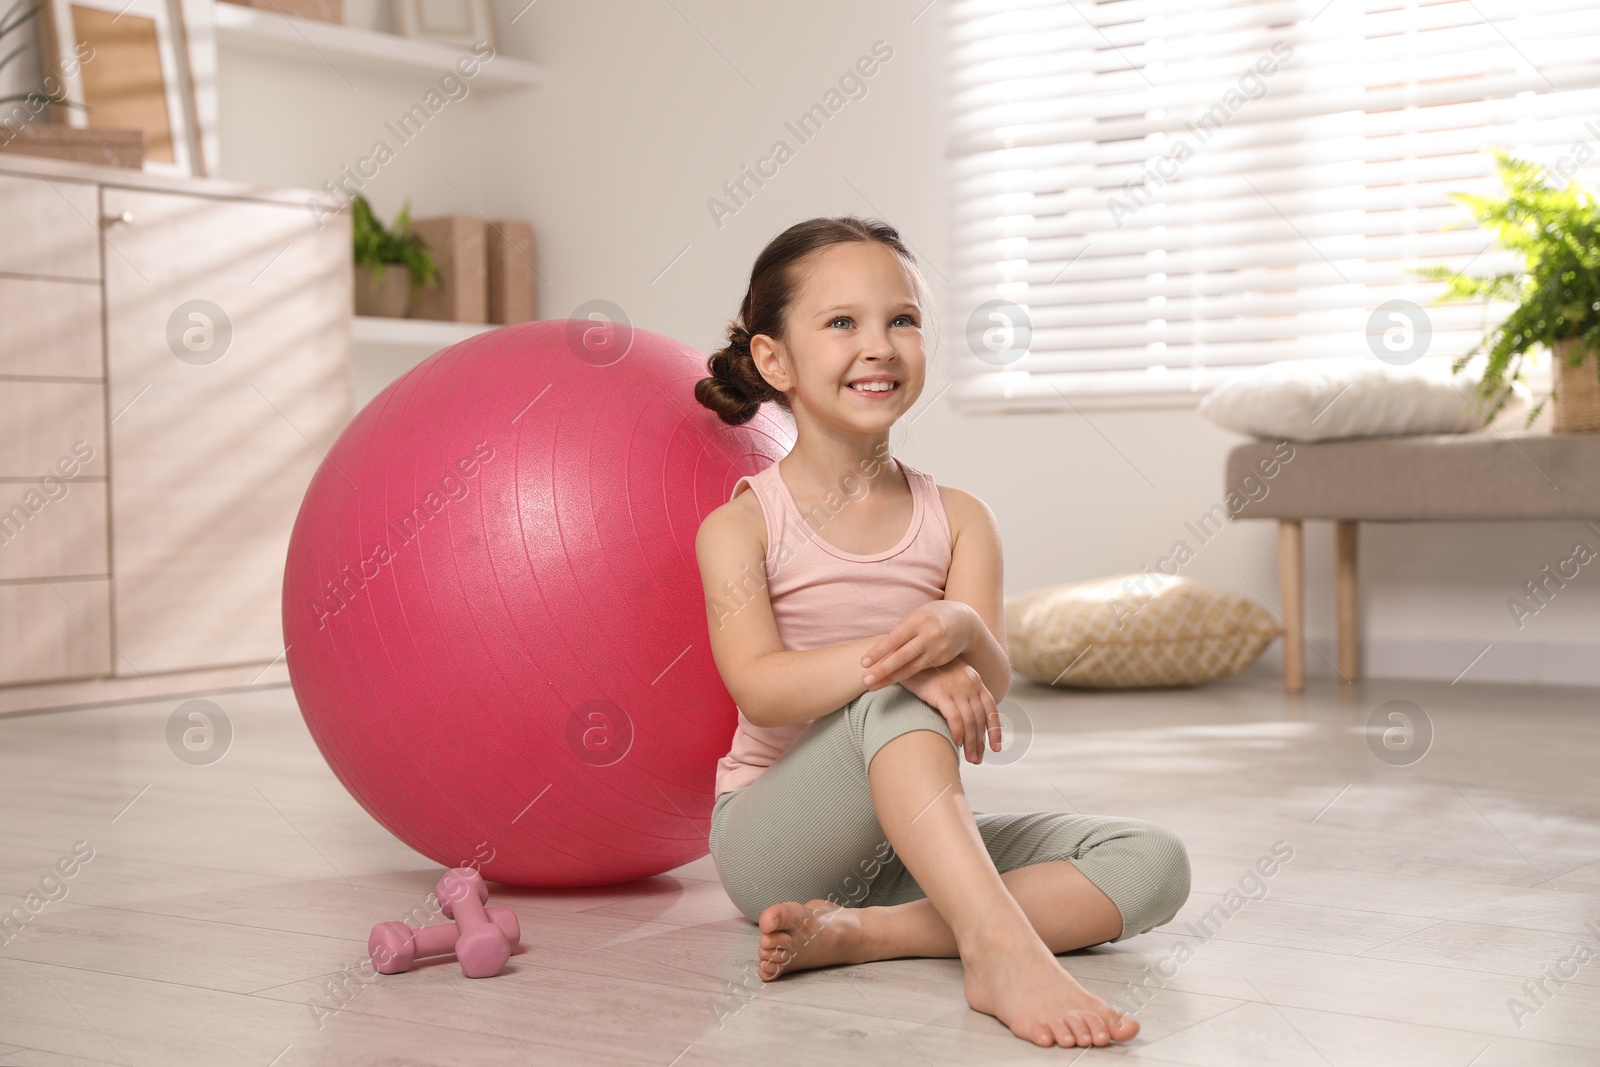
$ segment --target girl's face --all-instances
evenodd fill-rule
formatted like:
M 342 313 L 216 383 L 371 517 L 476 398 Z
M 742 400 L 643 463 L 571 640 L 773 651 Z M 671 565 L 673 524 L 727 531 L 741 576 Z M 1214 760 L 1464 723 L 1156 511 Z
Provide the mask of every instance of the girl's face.
M 917 401 L 925 381 L 922 316 L 910 275 L 894 252 L 877 242 L 849 242 L 826 247 L 803 263 L 800 288 L 786 315 L 785 360 L 757 355 L 758 366 L 773 385 L 788 394 L 797 422 L 808 417 L 823 424 L 867 435 L 883 433 Z

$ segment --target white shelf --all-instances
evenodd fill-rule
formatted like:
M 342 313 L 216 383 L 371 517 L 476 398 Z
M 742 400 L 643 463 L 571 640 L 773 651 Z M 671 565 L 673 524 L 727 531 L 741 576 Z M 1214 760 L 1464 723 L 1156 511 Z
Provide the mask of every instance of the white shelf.
M 358 345 L 416 349 L 425 349 L 430 353 L 452 345 L 483 332 L 499 328 L 495 325 L 414 319 L 402 319 L 356 316 L 353 320 L 353 341 Z
M 218 46 L 256 54 L 331 65 L 336 71 L 363 71 L 392 74 L 421 73 L 433 80 L 449 70 L 460 56 L 473 54 L 469 50 L 418 39 L 314 20 L 292 17 L 219 0 L 214 6 Z M 477 73 L 465 82 L 472 88 L 490 91 L 518 89 L 536 85 L 541 80 L 538 64 L 497 53 L 486 63 L 480 59 Z
M 357 409 L 363 408 L 386 386 L 435 353 L 478 334 L 500 328 L 496 325 L 355 316 L 353 320 L 352 382 Z

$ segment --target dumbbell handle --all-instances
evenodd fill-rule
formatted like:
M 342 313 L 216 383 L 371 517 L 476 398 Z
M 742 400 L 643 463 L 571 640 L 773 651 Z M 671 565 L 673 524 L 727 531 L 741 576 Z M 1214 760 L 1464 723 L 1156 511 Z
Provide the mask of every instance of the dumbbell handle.
M 415 948 L 414 958 L 421 958 L 454 952 L 462 928 L 455 921 L 416 929 L 412 932 Z M 492 905 L 486 911 L 486 916 L 502 933 L 511 947 L 515 949 L 520 943 L 520 927 L 515 913 L 508 908 Z
M 487 894 L 480 872 L 471 868 L 454 868 L 439 880 L 436 891 L 443 913 L 454 920 L 461 933 L 455 943 L 454 950 L 464 975 L 470 978 L 490 977 L 499 973 L 509 957 L 513 942 L 488 918 L 485 909 Z
M 369 954 L 375 967 L 382 974 L 397 974 L 408 970 L 415 959 L 456 952 L 462 930 L 454 922 L 415 929 L 402 922 L 392 921 L 376 924 L 369 939 Z M 520 945 L 520 925 L 514 912 L 504 907 L 489 907 L 486 916 L 509 949 Z M 481 933 L 494 933 L 484 929 Z

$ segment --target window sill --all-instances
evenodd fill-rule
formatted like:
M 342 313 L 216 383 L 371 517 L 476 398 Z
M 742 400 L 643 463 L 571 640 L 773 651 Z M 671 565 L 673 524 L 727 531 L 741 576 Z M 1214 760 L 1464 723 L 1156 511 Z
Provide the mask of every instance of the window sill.
M 949 407 L 958 414 L 979 415 L 1070 413 L 1099 410 L 1165 410 L 1194 408 L 1223 379 L 1240 369 L 1231 367 L 1155 374 L 1137 371 L 1084 372 L 1065 374 L 1029 374 L 1025 372 L 989 371 L 957 380 L 949 389 Z M 1551 392 L 1548 358 L 1523 368 L 1523 377 L 1535 405 Z

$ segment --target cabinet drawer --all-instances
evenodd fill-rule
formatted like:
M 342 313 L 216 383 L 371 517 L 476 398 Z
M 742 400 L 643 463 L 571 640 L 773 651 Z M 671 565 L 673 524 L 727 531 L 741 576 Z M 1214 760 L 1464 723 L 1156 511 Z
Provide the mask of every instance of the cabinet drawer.
M 35 479 L 52 470 L 61 471 L 57 464 L 65 461 L 68 470 L 77 464 L 76 474 L 106 475 L 104 385 L 96 383 L 71 383 L 0 380 L 0 477 Z
M 95 284 L 41 279 L 0 277 L 0 365 L 0 375 L 104 378 L 101 324 L 101 288 Z
M 109 675 L 113 653 L 104 635 L 110 634 L 109 579 L 0 583 L 0 685 Z
M 109 568 L 107 537 L 107 482 L 49 477 L 42 482 L 0 482 L 0 580 L 108 574 Z
M 0 218 L 5 219 L 5 239 L 0 242 L 0 272 L 96 280 L 101 278 L 99 247 L 99 198 L 97 186 L 68 180 L 46 180 L 0 174 Z

